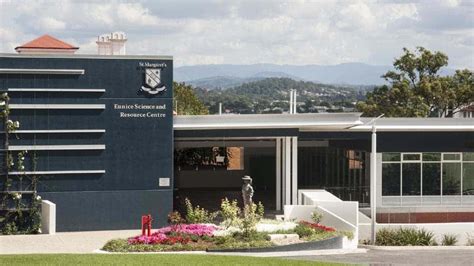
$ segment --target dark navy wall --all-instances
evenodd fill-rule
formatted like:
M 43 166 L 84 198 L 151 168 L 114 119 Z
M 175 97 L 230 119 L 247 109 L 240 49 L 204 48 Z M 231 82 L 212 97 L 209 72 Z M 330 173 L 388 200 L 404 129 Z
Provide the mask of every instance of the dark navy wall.
M 378 152 L 461 152 L 474 151 L 474 132 L 377 132 L 377 148 Z M 330 146 L 359 149 L 370 151 L 371 136 L 371 132 L 299 132 L 299 140 L 330 140 Z
M 0 89 L 5 91 L 11 88 L 22 88 L 105 89 L 105 92 L 9 92 L 12 104 L 105 104 L 105 109 L 84 110 L 80 109 L 33 109 L 29 110 L 13 109 L 11 115 L 12 119 L 20 121 L 22 130 L 93 129 L 105 129 L 105 133 L 38 133 L 18 134 L 19 139 L 12 138 L 10 145 L 105 145 L 105 150 L 69 150 L 37 151 L 37 171 L 105 170 L 105 174 L 75 174 L 41 175 L 38 189 L 43 198 L 53 201 L 57 206 L 57 230 L 65 231 L 140 228 L 140 215 L 151 213 L 154 218 L 154 227 L 166 223 L 166 214 L 172 209 L 172 195 L 173 179 L 172 166 L 173 140 L 172 117 L 172 60 L 167 59 L 135 58 L 128 57 L 114 58 L 82 58 L 76 57 L 54 58 L 0 57 L 0 68 L 31 69 L 85 69 L 84 75 L 23 74 L 0 74 Z M 167 88 L 165 92 L 155 95 L 150 95 L 139 90 L 144 84 L 144 76 L 146 65 L 150 66 L 157 65 L 161 68 L 161 81 Z M 121 117 L 120 112 L 128 113 L 156 115 L 161 117 Z M 159 185 L 159 178 L 169 178 L 169 185 Z M 133 109 L 116 109 L 116 104 L 133 106 Z M 136 109 L 135 105 L 150 107 L 153 106 L 164 109 Z M 32 164 L 31 160 L 26 163 L 31 170 Z

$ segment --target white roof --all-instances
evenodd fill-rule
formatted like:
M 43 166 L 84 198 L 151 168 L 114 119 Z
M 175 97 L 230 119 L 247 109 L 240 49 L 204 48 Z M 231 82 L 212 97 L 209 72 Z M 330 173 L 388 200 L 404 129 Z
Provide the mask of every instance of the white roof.
M 174 116 L 174 130 L 180 130 L 207 129 L 254 129 L 277 128 L 322 129 L 329 130 L 339 130 L 362 124 L 360 120 L 360 113 L 332 113 L 314 114 L 244 114 L 240 115 L 236 114 L 222 115 L 207 115 L 185 116 Z
M 376 121 L 376 127 L 377 131 L 474 131 L 474 119 L 470 118 L 381 118 Z M 361 120 L 364 124 L 355 126 L 349 129 L 351 131 L 370 131 L 373 125 L 367 124 L 374 118 L 368 118 L 362 117 Z
M 225 115 L 207 115 L 185 116 L 174 116 L 174 130 L 189 130 L 232 129 L 261 129 L 296 128 L 302 131 L 347 131 L 351 132 L 358 131 L 371 131 L 372 125 L 368 124 L 373 118 L 360 117 L 361 113 L 311 113 L 309 114 L 251 114 L 239 115 L 235 114 Z M 474 131 L 474 119 L 466 118 L 382 118 L 376 121 L 376 131 Z

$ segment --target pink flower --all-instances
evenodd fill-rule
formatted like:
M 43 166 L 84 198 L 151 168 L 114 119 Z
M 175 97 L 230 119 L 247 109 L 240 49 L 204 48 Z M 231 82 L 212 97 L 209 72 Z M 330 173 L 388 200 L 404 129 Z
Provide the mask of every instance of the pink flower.
M 218 227 L 214 225 L 198 224 L 180 224 L 182 225 L 171 226 L 165 227 L 157 230 L 156 234 L 167 234 L 171 232 L 174 232 L 186 234 L 201 236 L 212 236 L 214 232 L 214 231 L 218 229 Z
M 150 236 L 144 236 L 142 235 L 134 237 L 129 238 L 128 241 L 129 244 L 159 244 L 167 240 L 167 236 L 164 234 L 154 234 Z
M 204 236 L 213 236 L 214 231 L 215 231 L 219 228 L 215 225 L 197 224 L 183 224 L 181 225 L 172 226 L 164 227 L 159 229 L 154 233 L 150 236 L 143 236 L 143 235 L 132 237 L 128 239 L 128 243 L 132 245 L 135 244 L 173 244 L 177 242 L 186 243 L 191 240 L 187 237 L 183 237 L 179 236 L 175 237 L 166 236 L 172 232 L 189 235 Z

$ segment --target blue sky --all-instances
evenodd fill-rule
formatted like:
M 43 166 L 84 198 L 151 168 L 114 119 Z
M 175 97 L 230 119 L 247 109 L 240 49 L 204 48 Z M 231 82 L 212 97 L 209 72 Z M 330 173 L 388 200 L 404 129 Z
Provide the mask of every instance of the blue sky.
M 412 48 L 422 46 L 447 53 L 450 59 L 450 68 L 474 68 L 474 0 L 412 1 L 388 0 L 368 1 L 302 1 L 298 0 L 288 1 L 139 1 L 82 1 L 0 0 L 0 52 L 13 52 L 14 47 L 45 33 L 50 34 L 80 47 L 80 53 L 96 53 L 95 41 L 98 35 L 113 31 L 124 31 L 128 34 L 127 50 L 128 54 L 156 54 L 173 55 L 177 66 L 203 64 L 243 64 L 268 63 L 301 65 L 308 64 L 335 64 L 349 62 L 362 62 L 371 64 L 388 65 L 400 54 L 403 47 Z

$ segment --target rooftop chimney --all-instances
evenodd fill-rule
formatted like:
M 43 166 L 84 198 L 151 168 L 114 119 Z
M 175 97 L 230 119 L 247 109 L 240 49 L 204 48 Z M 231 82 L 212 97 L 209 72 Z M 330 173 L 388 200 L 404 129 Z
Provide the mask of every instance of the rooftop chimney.
M 113 32 L 109 34 L 105 34 L 98 36 L 97 44 L 98 46 L 98 54 L 101 55 L 125 55 L 126 53 L 125 44 L 127 40 L 124 32 Z

